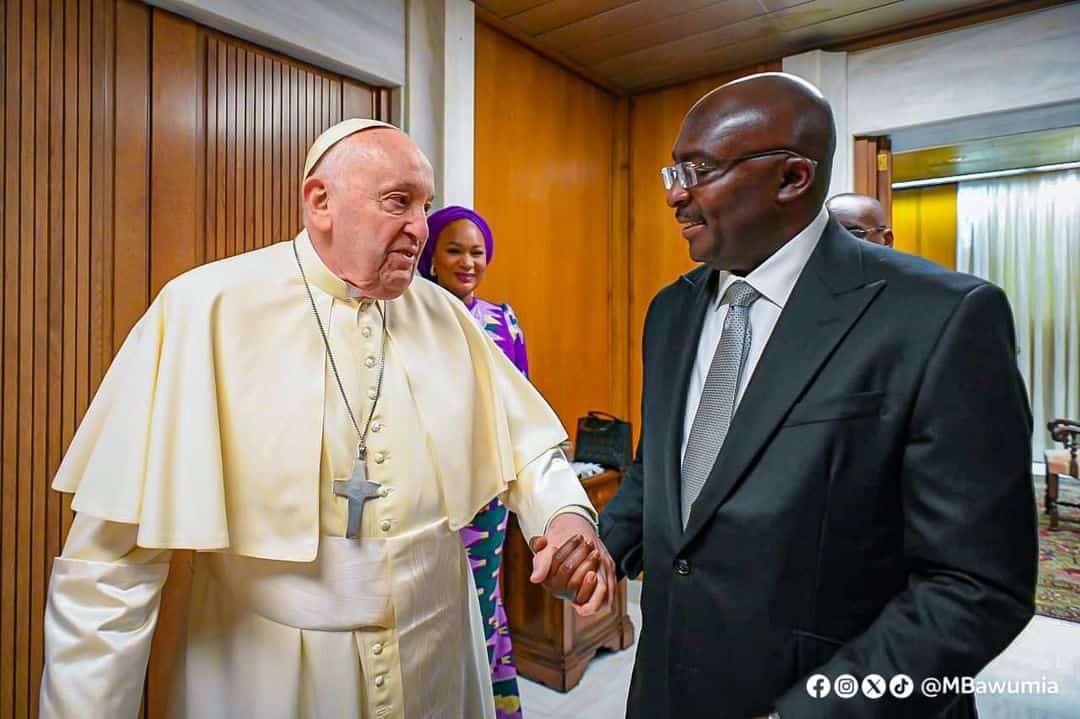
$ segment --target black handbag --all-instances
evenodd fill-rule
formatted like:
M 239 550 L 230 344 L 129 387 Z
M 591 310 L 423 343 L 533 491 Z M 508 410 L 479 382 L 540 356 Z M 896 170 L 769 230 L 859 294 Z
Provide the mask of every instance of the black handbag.
M 612 468 L 623 470 L 631 463 L 631 424 L 604 412 L 589 411 L 588 416 L 578 419 L 575 443 L 574 461 L 589 462 Z

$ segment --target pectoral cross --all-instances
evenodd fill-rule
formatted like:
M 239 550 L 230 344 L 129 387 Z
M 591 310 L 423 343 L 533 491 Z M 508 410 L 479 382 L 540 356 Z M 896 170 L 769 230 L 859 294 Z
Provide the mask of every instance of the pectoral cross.
M 353 539 L 358 539 L 360 535 L 362 515 L 365 501 L 382 496 L 380 492 L 381 484 L 367 480 L 366 465 L 363 452 L 361 450 L 354 464 L 351 476 L 348 480 L 333 480 L 333 492 L 336 496 L 348 498 L 348 514 L 346 534 L 346 538 Z

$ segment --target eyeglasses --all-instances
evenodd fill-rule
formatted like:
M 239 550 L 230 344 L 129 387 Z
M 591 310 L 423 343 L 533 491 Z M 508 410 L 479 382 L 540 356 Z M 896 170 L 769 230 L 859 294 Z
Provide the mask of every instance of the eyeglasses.
M 870 228 L 852 227 L 844 227 L 848 232 L 859 239 L 865 239 L 874 233 L 887 231 L 889 227 L 885 225 Z
M 765 157 L 782 155 L 806 160 L 817 166 L 818 162 L 793 151 L 785 149 L 776 149 L 729 158 L 716 158 L 715 162 L 701 162 L 685 161 L 661 168 L 660 172 L 665 190 L 670 191 L 677 181 L 683 189 L 689 189 L 699 184 L 705 175 L 715 172 L 726 165 L 721 173 L 713 179 L 719 179 L 736 165 L 744 161 Z

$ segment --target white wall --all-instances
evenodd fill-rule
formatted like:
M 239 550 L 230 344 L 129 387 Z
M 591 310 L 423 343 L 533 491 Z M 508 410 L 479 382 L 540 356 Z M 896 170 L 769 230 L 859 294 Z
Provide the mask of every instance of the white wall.
M 830 194 L 852 190 L 852 148 L 855 135 L 884 135 L 894 130 L 977 116 L 1080 100 L 1080 1 L 986 23 L 853 53 L 809 52 L 783 59 L 783 69 L 817 84 L 833 106 L 838 128 L 838 146 Z
M 782 64 L 783 71 L 800 77 L 814 84 L 828 100 L 833 110 L 837 136 L 837 145 L 833 160 L 833 167 L 828 196 L 850 191 L 853 170 L 852 143 L 844 140 L 849 137 L 847 123 L 848 117 L 847 54 L 843 52 L 827 52 L 816 50 L 784 58 Z
M 436 206 L 456 204 L 472 207 L 473 196 L 475 16 L 473 4 L 467 0 L 409 0 L 407 16 L 407 79 L 401 100 L 403 127 L 431 159 L 436 171 Z
M 1071 3 L 948 32 L 848 54 L 848 126 L 852 135 L 879 134 L 889 130 L 954 119 L 1080 99 L 1080 3 Z
M 473 180 L 474 5 L 468 0 L 307 0 L 301 3 L 284 0 L 148 0 L 151 4 L 308 63 L 373 85 L 392 88 L 392 121 L 408 131 L 435 166 L 437 204 L 472 204 Z
M 358 2 L 343 0 L 306 0 L 299 2 L 284 0 L 147 0 L 151 4 L 192 19 L 203 24 L 323 68 L 369 83 L 384 86 L 399 86 L 405 82 L 405 0 L 365 0 Z

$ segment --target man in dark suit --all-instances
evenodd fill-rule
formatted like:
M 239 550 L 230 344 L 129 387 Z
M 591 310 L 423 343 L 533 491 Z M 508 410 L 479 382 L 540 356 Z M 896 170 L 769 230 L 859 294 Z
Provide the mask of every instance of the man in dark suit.
M 972 696 L 924 696 L 918 688 L 924 677 L 973 676 L 1010 643 L 1032 616 L 1037 549 L 1029 444 L 1031 417 L 1015 358 L 1011 311 L 1000 288 L 852 237 L 822 209 L 836 141 L 831 109 L 814 87 L 792 76 L 772 73 L 725 84 L 700 100 L 687 114 L 672 154 L 676 164 L 663 170 L 667 196 L 694 259 L 704 264 L 657 294 L 645 319 L 642 435 L 634 463 L 601 519 L 602 537 L 624 576 L 644 572 L 642 629 L 628 704 L 628 717 L 725 718 L 974 717 Z M 844 697 L 851 685 L 843 674 L 885 690 L 881 698 Z
M 894 236 L 884 209 L 877 199 L 864 194 L 854 193 L 843 193 L 834 196 L 827 201 L 826 206 L 829 213 L 843 228 L 856 237 L 888 247 L 892 247 L 894 243 Z

